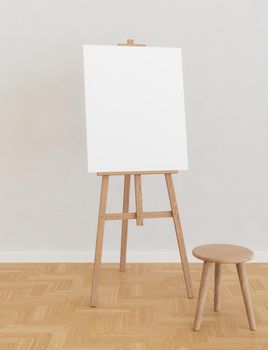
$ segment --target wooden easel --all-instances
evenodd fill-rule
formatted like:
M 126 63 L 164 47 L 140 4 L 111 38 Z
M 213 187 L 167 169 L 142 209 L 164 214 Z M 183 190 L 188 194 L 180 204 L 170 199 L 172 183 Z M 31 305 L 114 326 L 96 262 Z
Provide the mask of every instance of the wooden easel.
M 102 178 L 100 201 L 97 233 L 94 264 L 92 284 L 91 298 L 90 307 L 97 307 L 97 297 L 99 282 L 101 263 L 105 222 L 107 220 L 122 220 L 121 239 L 120 272 L 125 272 L 128 227 L 128 219 L 135 219 L 138 226 L 143 226 L 143 219 L 152 218 L 164 218 L 171 217 L 173 218 L 176 234 L 187 291 L 188 298 L 193 298 L 193 290 L 184 240 L 182 229 L 180 221 L 175 192 L 173 183 L 172 174 L 177 174 L 176 170 L 163 170 L 159 171 L 139 171 L 117 172 L 100 172 L 96 174 Z M 142 198 L 141 175 L 151 175 L 153 174 L 161 174 L 165 176 L 166 183 L 168 192 L 171 210 L 169 211 L 144 212 L 142 205 Z M 106 213 L 106 208 L 108 191 L 109 177 L 114 175 L 124 176 L 123 213 Z M 129 212 L 130 186 L 131 175 L 134 175 L 135 194 L 136 212 Z M 129 39 L 126 44 L 118 44 L 124 46 L 146 46 L 141 44 L 134 44 L 134 40 Z

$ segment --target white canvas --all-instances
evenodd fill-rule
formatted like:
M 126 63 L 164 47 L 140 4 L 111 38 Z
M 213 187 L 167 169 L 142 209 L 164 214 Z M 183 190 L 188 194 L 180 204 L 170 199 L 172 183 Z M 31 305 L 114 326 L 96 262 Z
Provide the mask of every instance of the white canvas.
M 87 125 L 88 172 L 121 171 L 174 170 L 182 170 L 188 168 L 187 153 L 182 65 L 181 48 L 140 47 L 112 46 L 85 45 L 84 50 L 85 94 Z

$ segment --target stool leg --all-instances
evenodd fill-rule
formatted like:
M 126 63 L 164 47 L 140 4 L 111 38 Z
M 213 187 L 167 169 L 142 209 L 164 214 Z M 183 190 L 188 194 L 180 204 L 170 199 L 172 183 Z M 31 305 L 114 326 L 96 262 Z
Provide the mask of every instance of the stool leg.
M 220 307 L 220 291 L 221 287 L 222 271 L 222 265 L 218 263 L 215 263 L 215 273 L 214 290 L 214 311 L 217 312 L 219 311 Z
M 96 243 L 95 252 L 95 256 L 92 281 L 91 299 L 90 303 L 91 307 L 96 307 L 97 303 L 97 296 L 99 281 L 101 262 L 103 244 L 103 240 L 105 223 L 105 216 L 107 200 L 108 186 L 109 180 L 109 176 L 105 175 L 102 178 L 101 192 L 99 210 L 98 226 L 97 231 Z
M 236 264 L 238 274 L 245 305 L 249 324 L 251 330 L 256 330 L 256 326 L 254 314 L 252 304 L 250 293 L 249 289 L 247 276 L 244 263 L 238 263 L 240 264 Z
M 203 313 L 206 295 L 207 293 L 209 279 L 211 274 L 213 265 L 211 262 L 207 262 L 205 261 L 203 265 L 202 275 L 201 279 L 197 305 L 194 323 L 194 327 L 193 329 L 194 331 L 198 331 L 200 330 L 201 320 Z

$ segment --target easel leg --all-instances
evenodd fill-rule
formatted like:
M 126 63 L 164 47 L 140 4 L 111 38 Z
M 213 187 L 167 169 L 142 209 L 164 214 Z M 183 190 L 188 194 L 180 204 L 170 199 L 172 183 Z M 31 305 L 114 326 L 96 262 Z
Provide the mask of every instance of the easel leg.
M 182 229 L 180 221 L 179 214 L 177 206 L 176 196 L 173 183 L 172 176 L 171 174 L 165 174 L 166 181 L 169 197 L 171 208 L 173 215 L 173 219 L 176 232 L 177 240 L 181 259 L 184 276 L 186 287 L 187 288 L 188 298 L 193 298 L 194 296 L 192 284 L 189 267 L 186 250 L 184 240 Z
M 125 271 L 126 257 L 127 242 L 128 226 L 128 219 L 124 219 L 122 220 L 121 239 L 121 245 L 120 266 L 120 271 L 123 272 Z M 124 185 L 123 206 L 123 213 L 127 213 L 129 210 L 130 187 L 130 185 L 131 175 L 125 175 L 124 178 Z
M 94 265 L 92 283 L 91 299 L 90 303 L 91 307 L 96 307 L 97 303 L 97 296 L 99 281 L 101 262 L 103 244 L 103 240 L 105 224 L 105 218 L 107 199 L 109 176 L 105 175 L 102 178 L 101 192 L 99 209 L 99 213 L 97 233 L 96 241 Z
M 136 210 L 137 214 L 137 218 L 136 220 L 137 226 L 143 226 L 143 218 L 142 214 L 143 210 L 142 205 L 142 194 L 141 179 L 141 175 L 139 174 L 135 174 L 134 176 L 135 194 Z

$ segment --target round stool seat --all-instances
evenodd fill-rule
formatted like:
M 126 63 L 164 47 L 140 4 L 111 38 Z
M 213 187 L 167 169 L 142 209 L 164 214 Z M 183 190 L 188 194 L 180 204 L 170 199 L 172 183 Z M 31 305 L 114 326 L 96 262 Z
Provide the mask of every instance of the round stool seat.
M 194 248 L 192 252 L 195 257 L 202 260 L 215 263 L 224 264 L 224 263 L 228 264 L 233 263 L 237 264 L 246 262 L 250 260 L 254 257 L 254 253 L 250 249 L 240 246 L 233 245 L 229 244 L 207 244 L 209 245 L 204 245 Z

